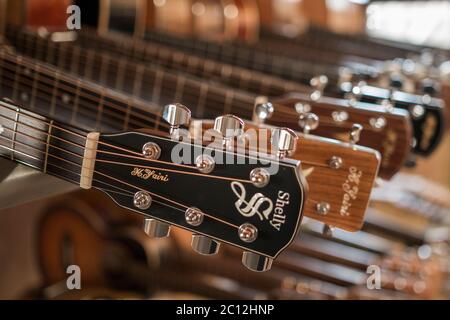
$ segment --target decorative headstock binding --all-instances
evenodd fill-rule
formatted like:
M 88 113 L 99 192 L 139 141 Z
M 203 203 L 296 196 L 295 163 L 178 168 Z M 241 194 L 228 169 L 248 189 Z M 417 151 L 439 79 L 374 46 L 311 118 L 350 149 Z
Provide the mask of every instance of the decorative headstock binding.
M 380 161 L 380 154 L 372 149 L 311 135 L 303 135 L 298 133 L 299 137 L 296 142 L 296 146 L 290 157 L 301 161 L 304 174 L 309 186 L 309 195 L 305 202 L 304 215 L 308 217 L 322 222 L 331 226 L 354 232 L 361 229 L 364 221 L 365 212 L 368 205 L 372 188 L 376 178 Z M 194 138 L 200 136 L 202 132 L 213 127 L 213 121 L 201 120 L 192 121 L 191 133 Z M 245 122 L 245 129 L 255 129 L 258 135 L 264 130 L 269 133 L 265 138 L 271 139 L 270 131 L 271 127 L 266 125 L 258 126 L 250 122 Z M 244 130 L 243 138 L 247 140 L 248 145 L 253 146 L 249 140 L 254 136 L 246 135 Z
M 318 116 L 318 121 L 315 125 L 312 132 L 317 135 L 345 141 L 349 141 L 349 132 L 353 124 L 357 123 L 363 127 L 358 144 L 370 147 L 380 152 L 382 156 L 379 173 L 380 177 L 388 179 L 400 170 L 410 152 L 412 130 L 407 111 L 393 108 L 389 110 L 381 106 L 367 105 L 359 102 L 355 108 L 346 100 L 322 97 L 314 101 L 307 95 L 297 93 L 288 95 L 273 101 L 274 110 L 272 115 L 265 122 L 272 125 L 286 125 L 297 130 L 305 130 L 300 126 L 305 124 L 298 121 L 303 117 L 313 113 Z

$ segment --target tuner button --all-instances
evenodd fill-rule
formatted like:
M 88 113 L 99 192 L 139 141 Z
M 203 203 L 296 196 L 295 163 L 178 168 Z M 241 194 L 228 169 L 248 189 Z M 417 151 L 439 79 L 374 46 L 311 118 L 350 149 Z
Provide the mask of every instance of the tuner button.
M 327 85 L 328 81 L 328 80 L 327 76 L 323 75 L 319 75 L 314 77 L 310 80 L 310 85 L 314 88 L 318 89 L 319 90 L 323 90 L 323 88 Z
M 272 147 L 276 150 L 279 157 L 282 158 L 290 153 L 295 150 L 296 146 L 296 142 L 298 138 L 295 132 L 288 128 L 276 128 L 272 130 L 271 137 L 271 141 Z
M 233 115 L 229 114 L 228 115 L 220 116 L 215 119 L 214 126 L 214 130 L 218 131 L 222 136 L 224 140 L 224 145 L 233 138 L 242 135 L 244 127 L 244 123 L 242 119 Z
M 243 254 L 242 261 L 243 265 L 252 271 L 261 272 L 267 271 L 270 270 L 272 265 L 273 259 L 257 254 L 252 252 L 244 251 Z
M 324 224 L 322 231 L 322 235 L 326 236 L 324 237 L 332 238 L 334 229 L 334 227 L 330 225 L 326 224 Z
M 208 237 L 202 235 L 194 234 L 193 233 L 192 238 L 191 245 L 194 251 L 195 251 L 200 254 L 205 255 L 212 255 L 217 254 L 220 246 L 220 243 Z
M 314 77 L 310 80 L 310 84 L 314 89 L 313 93 L 309 96 L 313 101 L 317 101 L 322 95 L 324 89 L 328 82 L 328 78 L 324 75 L 320 75 L 315 77 Z
M 257 122 L 262 123 L 271 117 L 274 111 L 274 106 L 269 102 L 265 102 L 263 103 L 259 103 L 255 105 L 254 112 Z
M 170 131 L 171 135 L 177 129 L 181 126 L 188 125 L 190 121 L 191 117 L 191 111 L 185 106 L 179 103 L 165 105 L 162 116 L 165 121 L 169 123 L 171 127 Z
M 303 129 L 304 134 L 308 134 L 311 132 L 310 131 L 314 130 L 318 127 L 319 123 L 319 118 L 316 114 L 312 113 L 308 113 L 304 114 L 300 114 L 298 124 L 299 122 L 299 126 Z
M 351 144 L 355 144 L 359 142 L 360 138 L 360 134 L 363 128 L 362 125 L 358 124 L 353 124 L 349 133 L 350 142 Z
M 170 227 L 168 224 L 154 219 L 149 218 L 144 220 L 144 231 L 149 237 L 156 238 L 161 238 L 168 237 L 170 232 Z

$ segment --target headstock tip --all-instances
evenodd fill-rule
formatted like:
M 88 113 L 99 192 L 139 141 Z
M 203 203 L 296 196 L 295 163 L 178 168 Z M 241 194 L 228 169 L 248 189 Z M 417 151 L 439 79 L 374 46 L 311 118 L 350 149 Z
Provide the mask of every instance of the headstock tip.
M 251 252 L 245 251 L 243 252 L 242 261 L 243 265 L 249 269 L 249 270 L 257 272 L 262 272 L 270 270 L 272 265 L 273 259 L 258 254 Z

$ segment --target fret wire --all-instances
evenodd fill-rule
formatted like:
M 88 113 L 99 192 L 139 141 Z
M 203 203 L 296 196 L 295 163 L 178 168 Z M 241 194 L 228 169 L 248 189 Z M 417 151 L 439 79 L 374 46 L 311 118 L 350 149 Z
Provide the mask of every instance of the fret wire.
M 17 88 L 20 72 L 20 62 L 22 58 L 19 56 L 17 57 L 16 58 L 16 67 L 14 81 L 13 87 L 12 98 L 13 100 L 17 100 L 17 93 L 18 89 Z
M 144 72 L 144 66 L 140 64 L 136 64 L 135 67 L 135 77 L 133 85 L 132 94 L 135 96 L 140 96 L 142 85 L 142 79 Z
M 45 157 L 44 166 L 43 172 L 46 173 L 47 169 L 48 160 L 48 156 L 50 143 L 52 132 L 53 120 L 50 120 L 50 123 L 48 127 L 48 133 L 46 143 Z
M 34 77 L 32 86 L 31 101 L 30 106 L 30 110 L 34 110 L 35 106 L 36 94 L 37 87 L 39 74 L 39 66 L 36 67 L 36 72 L 34 73 Z
M 184 90 L 185 82 L 185 78 L 183 77 L 177 77 L 177 81 L 175 93 L 174 101 L 183 101 L 182 99 Z
M 142 108 L 147 109 L 149 108 L 145 106 L 145 107 Z M 148 126 L 148 119 L 146 122 Z M 58 73 L 60 72 L 58 71 L 57 71 Z M 91 98 L 89 97 L 88 97 L 89 99 Z M 85 95 L 84 93 L 83 95 Z M 90 93 L 89 95 L 91 95 Z M 50 76 L 51 78 L 51 75 Z
M 145 127 L 143 126 L 148 125 L 148 122 L 141 122 L 139 125 L 139 127 Z M 122 116 L 118 115 L 114 113 L 113 114 L 117 119 L 121 121 L 122 120 Z M 92 117 L 92 113 L 89 113 L 89 116 L 86 112 L 86 116 L 88 117 Z M 51 99 L 46 99 L 46 101 L 50 103 L 51 101 Z M 152 119 L 147 120 L 150 121 L 152 121 Z M 116 125 L 112 125 L 116 127 L 118 126 Z M 45 92 L 43 93 L 49 93 L 47 92 L 43 91 Z M 112 123 L 115 124 L 116 124 L 116 122 Z M 42 101 L 42 97 L 41 95 L 41 99 Z M 104 122 L 107 120 L 103 120 Z M 112 122 L 107 121 L 110 123 Z M 49 95 L 50 97 L 52 96 L 50 95 Z M 138 123 L 137 121 L 136 125 Z M 12 86 L 11 87 L 12 89 Z
M 76 84 L 76 89 L 74 97 L 74 107 L 72 111 L 72 114 L 70 122 L 72 123 L 76 123 L 76 116 L 78 112 L 79 107 L 79 103 L 81 86 L 81 80 L 79 79 L 77 79 Z
M 95 59 L 95 55 L 93 51 L 89 51 L 87 54 L 87 55 L 84 74 L 86 78 L 90 78 L 92 77 L 93 61 Z M 52 47 L 54 46 L 50 46 L 48 47 Z
M 153 94 L 152 96 L 155 103 L 160 104 L 159 100 L 160 98 L 161 86 L 161 82 L 164 75 L 164 73 L 160 70 L 158 69 L 156 72 L 155 80 L 155 84 L 153 88 Z
M 104 88 L 102 88 L 100 95 L 100 100 L 98 108 L 98 111 L 96 119 L 96 123 L 95 127 L 98 128 L 99 128 L 102 120 L 103 110 L 104 107 L 103 106 L 105 94 L 106 89 Z
M 125 78 L 125 69 L 127 62 L 125 59 L 121 58 L 118 63 L 118 70 L 116 78 L 116 82 L 115 87 L 119 90 L 123 90 L 123 86 Z
M 4 54 L 4 52 L 1 48 L 0 51 L 0 93 L 3 97 L 3 70 L 4 58 L 3 60 Z
M 56 104 L 56 100 L 58 92 L 58 86 L 60 79 L 60 72 L 58 69 L 55 73 L 55 76 L 53 80 L 53 91 L 51 95 L 51 99 L 50 110 L 49 114 L 52 116 L 55 114 Z
M 16 112 L 15 116 L 13 133 L 11 141 L 11 147 L 12 151 L 11 156 L 11 160 L 14 160 L 14 156 L 15 144 L 17 132 L 19 117 L 20 109 L 18 108 L 16 108 Z
M 206 98 L 208 94 L 209 88 L 209 87 L 206 83 L 202 83 L 200 87 L 200 93 L 198 106 L 197 113 L 199 118 L 203 118 L 204 117 Z
M 101 60 L 101 64 L 99 76 L 99 81 L 102 83 L 106 82 L 105 81 L 106 76 L 107 72 L 107 64 L 109 60 L 109 55 L 107 54 L 102 57 L 105 57 Z
M 80 47 L 73 47 L 72 53 L 71 64 L 71 72 L 75 73 L 79 73 L 75 71 L 75 70 L 79 69 L 78 68 L 79 63 L 78 63 L 80 56 Z

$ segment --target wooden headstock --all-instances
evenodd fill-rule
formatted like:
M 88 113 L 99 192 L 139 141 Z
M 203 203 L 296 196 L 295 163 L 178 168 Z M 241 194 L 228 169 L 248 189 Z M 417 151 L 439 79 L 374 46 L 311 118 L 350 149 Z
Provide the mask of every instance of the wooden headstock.
M 309 188 L 309 195 L 305 203 L 304 215 L 329 225 L 349 231 L 356 231 L 362 228 L 366 208 L 368 204 L 372 187 L 376 178 L 380 160 L 379 153 L 371 149 L 331 139 L 322 138 L 317 136 L 299 134 L 295 150 L 290 157 L 301 161 L 304 174 L 308 182 Z M 191 125 L 191 132 L 194 137 L 198 137 L 202 131 L 210 129 L 213 125 L 213 121 L 199 120 Z M 267 140 L 271 140 L 270 131 L 270 126 L 256 126 L 250 122 L 245 124 L 246 129 L 255 130 L 259 136 L 265 130 Z M 252 136 L 248 132 L 244 136 L 248 141 Z
M 290 127 L 296 130 L 304 130 L 299 122 L 302 111 L 305 114 L 312 113 L 318 116 L 318 125 L 312 133 L 322 136 L 345 141 L 349 141 L 349 133 L 353 124 L 359 124 L 363 127 L 358 144 L 378 150 L 382 156 L 379 173 L 380 177 L 388 179 L 398 172 L 403 165 L 411 149 L 412 129 L 407 112 L 396 108 L 388 110 L 381 106 L 359 103 L 354 107 L 348 104 L 348 100 L 321 97 L 318 101 L 312 101 L 309 96 L 303 94 L 295 93 L 273 101 L 274 111 L 271 117 L 265 122 L 272 125 L 282 125 Z M 296 111 L 300 108 L 304 109 L 300 112 Z

